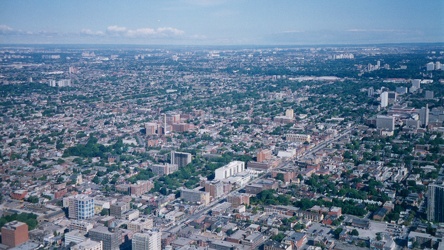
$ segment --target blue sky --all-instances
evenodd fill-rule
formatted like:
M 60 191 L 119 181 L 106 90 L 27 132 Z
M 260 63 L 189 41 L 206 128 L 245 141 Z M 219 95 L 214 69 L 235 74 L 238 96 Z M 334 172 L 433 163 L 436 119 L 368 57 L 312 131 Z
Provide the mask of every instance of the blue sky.
M 58 43 L 130 44 L 173 44 L 196 45 L 226 45 L 335 44 L 391 43 L 420 42 L 444 42 L 444 0 L 438 0 L 214 0 L 37 0 L 0 0 L 0 43 Z

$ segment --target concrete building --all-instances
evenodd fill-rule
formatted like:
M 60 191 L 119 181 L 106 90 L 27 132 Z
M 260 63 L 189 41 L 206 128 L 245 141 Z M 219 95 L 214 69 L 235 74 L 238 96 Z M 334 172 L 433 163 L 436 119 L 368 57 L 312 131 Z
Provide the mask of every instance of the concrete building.
M 84 241 L 72 247 L 71 246 L 71 250 L 103 250 L 103 244 L 104 243 L 95 241 L 88 239 Z
M 388 105 L 388 93 L 389 92 L 385 91 L 381 93 L 380 98 L 381 99 L 380 104 L 381 108 L 387 107 Z
M 430 62 L 426 64 L 426 67 L 427 71 L 431 71 L 435 70 L 435 64 L 432 62 Z
M 285 115 L 287 117 L 291 119 L 294 118 L 294 110 L 292 109 L 287 109 Z
M 157 133 L 158 128 L 158 124 L 156 123 L 145 123 L 146 136 L 147 135 L 156 135 Z
M 130 204 L 125 202 L 116 202 L 118 203 L 111 204 L 110 209 L 110 214 L 111 216 L 115 216 L 117 218 L 122 218 L 125 212 L 130 210 Z
M 117 230 L 118 231 L 110 231 L 107 227 L 99 226 L 89 231 L 89 238 L 93 240 L 98 242 L 102 241 L 104 250 L 118 250 L 120 249 L 120 245 L 122 242 L 121 232 Z
M 271 159 L 272 155 L 272 151 L 267 149 L 263 150 L 262 150 L 257 153 L 257 162 L 261 162 Z
M 205 191 L 209 193 L 211 197 L 216 198 L 217 198 L 223 195 L 224 193 L 224 185 L 222 181 L 218 180 L 215 181 L 207 182 L 206 181 L 204 185 Z
M 182 189 L 181 192 L 181 196 L 180 196 L 184 201 L 194 203 L 206 205 L 209 204 L 210 200 L 210 193 L 202 191 L 191 190 L 189 189 Z
M 215 170 L 215 180 L 220 180 L 225 179 L 234 175 L 241 172 L 245 171 L 245 163 L 241 161 L 234 161 L 222 167 Z
M 374 89 L 375 88 L 371 87 L 370 88 L 369 87 L 367 91 L 368 97 L 373 97 L 374 93 Z
M 227 197 L 227 201 L 232 204 L 232 207 L 237 207 L 243 204 L 243 205 L 248 206 L 250 203 L 250 195 L 242 193 L 232 193 Z
M 178 170 L 178 165 L 174 164 L 154 164 L 149 167 L 152 171 L 155 174 L 160 176 L 167 175 L 173 173 Z
M 434 97 L 434 92 L 432 91 L 427 90 L 426 92 L 425 90 L 425 99 L 433 99 Z
M 421 85 L 421 80 L 419 79 L 416 79 L 412 80 L 412 86 L 413 88 L 420 89 Z
M 161 232 L 157 231 L 149 231 L 147 232 L 134 234 L 132 240 L 132 249 L 135 250 L 161 250 Z
M 20 245 L 28 241 L 29 239 L 28 229 L 28 225 L 25 223 L 17 221 L 14 221 L 7 223 L 1 228 L 2 244 L 12 248 Z
M 299 142 L 303 143 L 305 142 L 309 142 L 311 141 L 311 137 L 310 135 L 302 134 L 286 134 L 285 137 L 287 141 L 292 142 Z
M 427 219 L 430 221 L 437 222 L 441 223 L 444 222 L 444 185 L 443 183 L 437 184 L 439 183 L 432 183 L 434 184 L 429 184 L 427 194 Z
M 429 111 L 428 104 L 426 104 L 426 107 L 421 108 L 420 113 L 419 111 L 419 116 L 421 125 L 426 127 L 428 125 L 429 121 Z
M 83 195 L 78 195 L 70 197 L 67 197 L 69 206 L 68 207 L 69 218 L 74 219 L 82 220 L 90 218 L 94 216 L 94 198 L 81 194 Z
M 380 129 L 391 131 L 394 131 L 395 122 L 395 118 L 394 116 L 390 116 L 378 115 L 376 119 L 376 126 L 379 130 Z
M 173 164 L 177 165 L 179 168 L 188 165 L 192 160 L 192 155 L 189 153 L 172 151 L 171 154 L 171 156 L 170 163 Z
M 149 218 L 142 217 L 128 223 L 127 228 L 128 226 L 128 230 L 130 230 L 134 232 L 143 232 L 144 230 L 148 230 L 153 228 L 154 224 L 154 222 L 153 218 L 149 217 Z
M 85 236 L 85 232 L 78 230 L 72 230 L 64 234 L 65 240 L 65 247 L 67 247 L 71 244 L 78 244 L 85 241 L 87 239 Z

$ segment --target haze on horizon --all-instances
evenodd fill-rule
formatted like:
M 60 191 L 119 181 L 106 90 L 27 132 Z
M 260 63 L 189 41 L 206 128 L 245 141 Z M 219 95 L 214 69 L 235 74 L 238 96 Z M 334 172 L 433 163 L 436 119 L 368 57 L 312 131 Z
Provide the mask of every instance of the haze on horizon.
M 413 0 L 364 0 L 360 1 L 344 0 L 302 0 L 298 1 L 292 0 L 271 1 L 261 0 L 183 0 L 150 1 L 142 0 L 127 1 L 105 0 L 68 0 L 64 1 L 46 0 L 35 1 L 31 0 L 21 1 L 1 1 L 0 6 L 0 44 L 150 44 L 193 45 L 282 45 L 399 43 L 417 43 L 444 42 L 444 1 L 438 0 L 421 1 Z

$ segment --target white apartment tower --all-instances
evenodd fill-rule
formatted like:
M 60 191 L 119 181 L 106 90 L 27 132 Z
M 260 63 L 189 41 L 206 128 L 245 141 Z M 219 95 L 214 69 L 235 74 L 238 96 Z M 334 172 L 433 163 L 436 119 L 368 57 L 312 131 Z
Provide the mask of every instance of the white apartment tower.
M 381 105 L 381 108 L 387 107 L 388 105 L 388 93 L 389 92 L 385 91 L 383 92 L 382 92 L 380 96 L 381 102 L 380 107 Z
M 142 233 L 137 233 L 133 235 L 132 242 L 132 249 L 135 250 L 161 250 L 161 232 L 152 230 L 154 231 L 149 231 Z

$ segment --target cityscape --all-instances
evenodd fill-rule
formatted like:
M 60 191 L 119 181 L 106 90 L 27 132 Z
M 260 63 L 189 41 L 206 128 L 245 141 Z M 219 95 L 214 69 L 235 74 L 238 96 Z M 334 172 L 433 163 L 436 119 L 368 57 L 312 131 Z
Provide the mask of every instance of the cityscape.
M 1 67 L 1 226 L 2 249 L 336 249 L 442 249 L 444 232 L 444 95 L 443 44 L 410 45 L 286 47 L 232 47 L 158 48 L 126 46 L 3 46 L 0 51 Z
M 150 1 L 21 0 L 0 2 L 0 250 L 378 250 L 444 250 L 444 0 L 384 0 L 297 0 L 184 0 Z

